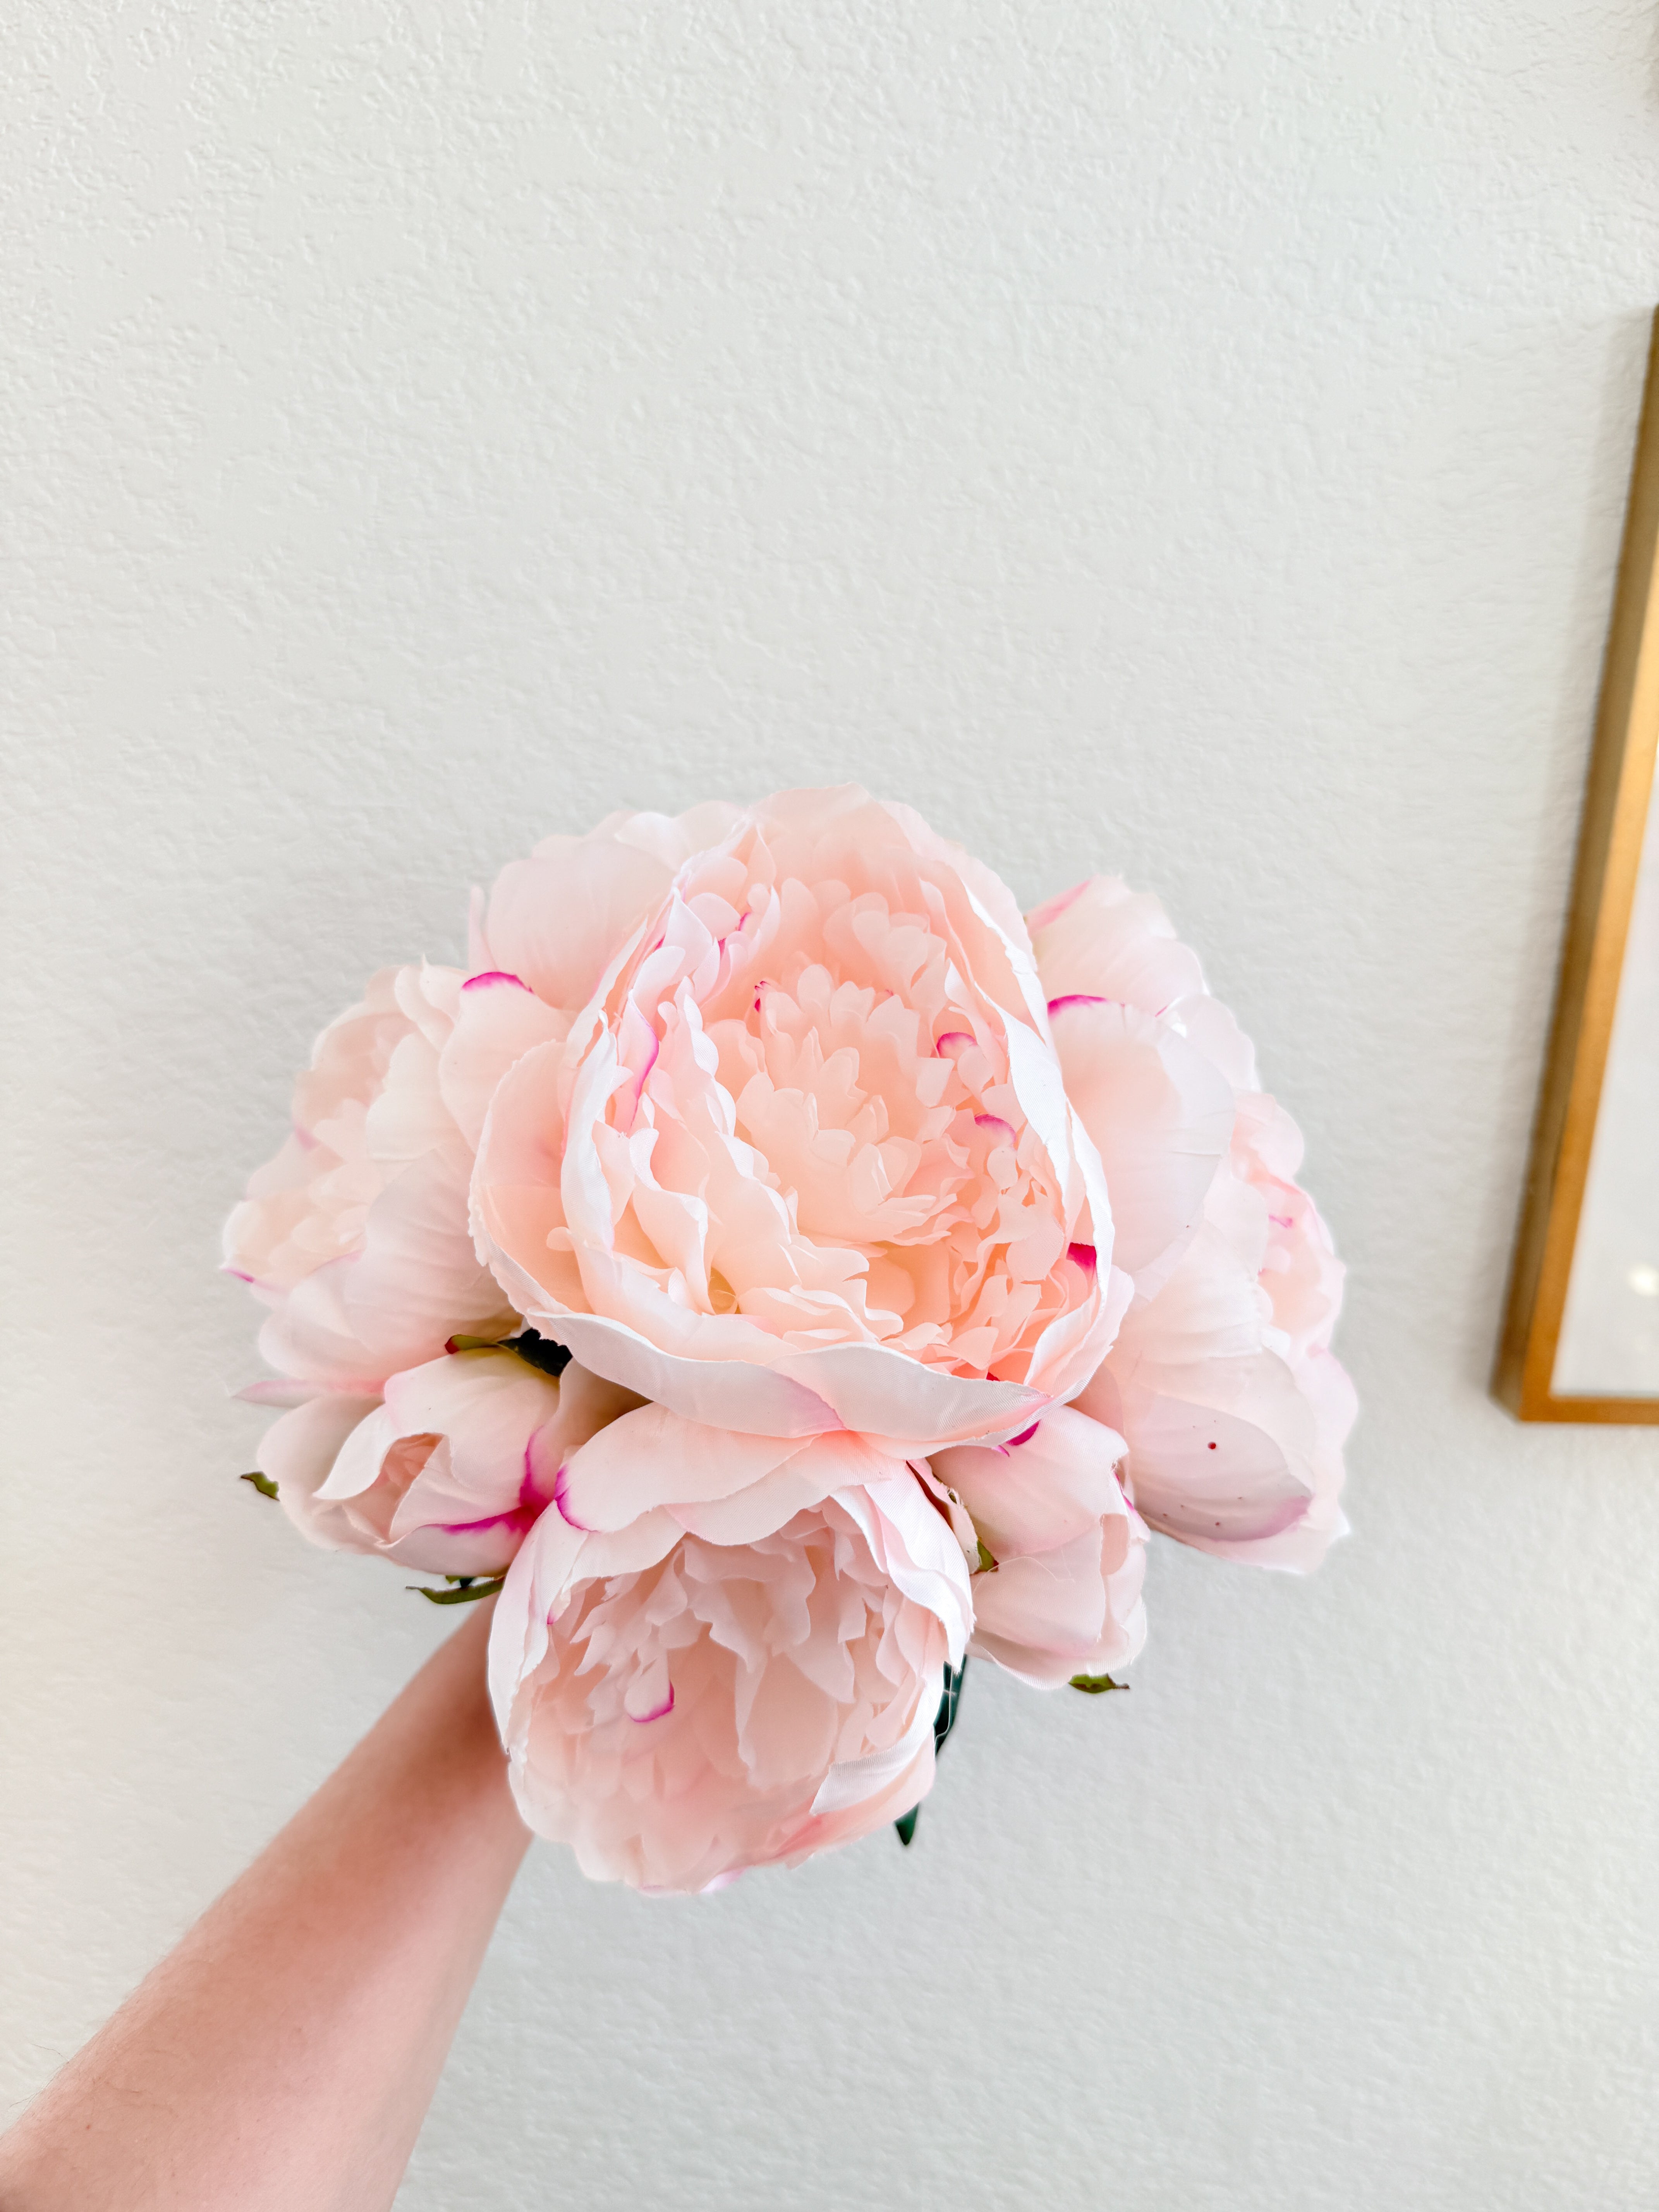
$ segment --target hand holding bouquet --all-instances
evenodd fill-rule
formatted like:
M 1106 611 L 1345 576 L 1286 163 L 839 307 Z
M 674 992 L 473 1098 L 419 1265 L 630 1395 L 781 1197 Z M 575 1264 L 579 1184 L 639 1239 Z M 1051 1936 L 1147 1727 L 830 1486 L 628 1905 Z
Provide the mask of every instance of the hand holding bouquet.
M 933 1781 L 936 1722 L 970 1651 L 1038 1686 L 1098 1686 L 1140 1649 L 1147 1529 L 1238 1559 L 1306 1569 L 1334 1537 L 1352 1389 L 1329 1350 L 1341 1272 L 1297 1170 L 1297 1132 L 1257 1084 L 1253 1053 L 1152 901 L 1097 878 L 1023 917 L 1000 880 L 905 809 L 848 788 L 781 793 L 753 807 L 613 816 L 586 837 L 550 837 L 475 904 L 468 968 L 384 970 L 322 1036 L 296 1090 L 293 1133 L 228 1224 L 227 1262 L 270 1309 L 259 1344 L 279 1377 L 250 1394 L 288 1407 L 260 1446 L 260 1473 L 307 1537 L 449 1580 L 457 1595 L 501 1586 L 490 1638 L 490 1689 L 525 1820 L 572 1844 L 587 1873 L 658 1890 L 706 1890 L 755 1865 L 800 1859 L 912 1812 Z

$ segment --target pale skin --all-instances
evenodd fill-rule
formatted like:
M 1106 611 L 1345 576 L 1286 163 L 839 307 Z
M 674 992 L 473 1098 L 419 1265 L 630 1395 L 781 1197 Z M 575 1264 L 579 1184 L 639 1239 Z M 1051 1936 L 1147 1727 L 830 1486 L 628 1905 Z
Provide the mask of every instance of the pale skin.
M 344 1762 L 0 2140 L 0 2204 L 6 2212 L 380 2212 L 392 2204 L 491 1933 L 530 1838 L 514 1807 L 484 1682 L 489 1604 L 479 1603 Z

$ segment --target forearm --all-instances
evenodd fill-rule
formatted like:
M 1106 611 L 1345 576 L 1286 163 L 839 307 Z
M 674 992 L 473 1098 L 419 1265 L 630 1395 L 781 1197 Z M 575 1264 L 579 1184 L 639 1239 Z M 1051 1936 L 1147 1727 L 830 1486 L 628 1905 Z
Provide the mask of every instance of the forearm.
M 0 2144 L 0 2204 L 11 2212 L 374 2212 L 391 2204 L 493 1927 L 529 1839 L 512 1804 L 484 1684 L 485 1605 L 437 1652 L 341 1767 L 69 2065 Z

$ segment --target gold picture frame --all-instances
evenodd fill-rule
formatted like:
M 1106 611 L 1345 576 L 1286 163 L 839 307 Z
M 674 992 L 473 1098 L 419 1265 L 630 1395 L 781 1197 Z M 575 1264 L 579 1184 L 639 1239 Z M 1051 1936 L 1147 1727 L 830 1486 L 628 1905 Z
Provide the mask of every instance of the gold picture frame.
M 1659 1423 L 1659 1397 L 1557 1395 L 1553 1382 L 1651 796 L 1659 724 L 1659 319 L 1656 313 L 1650 339 L 1644 391 L 1547 1057 L 1540 1094 L 1493 1394 L 1522 1420 L 1614 1424 Z

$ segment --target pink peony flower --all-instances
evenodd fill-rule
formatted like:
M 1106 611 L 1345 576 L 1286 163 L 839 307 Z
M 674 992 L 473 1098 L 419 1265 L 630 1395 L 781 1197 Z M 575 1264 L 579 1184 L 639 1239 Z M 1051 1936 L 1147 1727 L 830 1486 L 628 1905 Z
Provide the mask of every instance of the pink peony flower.
M 350 1394 L 325 1394 L 283 1414 L 262 1439 L 258 1462 L 290 1516 L 310 1540 L 325 1547 L 380 1553 L 419 1572 L 485 1577 L 501 1574 L 550 1500 L 564 1461 L 604 1426 L 639 1402 L 632 1395 L 570 1363 L 556 1377 L 506 1347 L 462 1351 L 391 1376 L 382 1402 Z
M 1195 956 L 1178 943 L 1156 902 L 1097 878 L 1036 910 L 1029 921 L 1068 1091 L 1102 1156 L 1119 1226 L 1117 1258 L 1133 1277 L 1134 1294 L 1113 1347 L 1074 1405 L 1127 1440 L 1126 1487 L 1150 1525 L 1200 1548 L 1275 1566 L 1311 1567 L 1345 1527 L 1336 1500 L 1342 1479 L 1341 1446 L 1355 1413 L 1352 1385 L 1329 1351 L 1343 1273 L 1319 1214 L 1294 1182 L 1302 1142 L 1290 1118 L 1258 1089 L 1253 1052 L 1231 1018 L 1206 989 Z
M 843 1427 L 922 1446 L 1014 1431 L 1082 1386 L 1109 1345 L 1128 1284 L 1110 1273 L 1112 1218 L 1097 1156 L 1066 1097 L 1023 922 L 1000 880 L 903 810 L 851 789 L 784 793 L 739 815 L 623 818 L 505 872 L 484 926 L 489 960 L 544 993 L 593 992 L 564 1037 L 527 1051 L 503 1079 L 490 1108 L 473 1184 L 473 1224 L 512 1303 L 593 1369 L 684 1414 L 726 1430 L 796 1436 Z
M 758 1864 L 793 1863 L 883 1825 L 919 1802 L 933 1781 L 933 1725 L 947 1663 L 961 1660 L 971 1615 L 967 1573 L 957 1540 L 911 1473 L 852 1437 L 779 1440 L 714 1435 L 654 1407 L 625 1416 L 574 1455 L 560 1498 L 593 1512 L 609 1497 L 606 1528 L 580 1528 L 557 1510 L 543 1514 L 508 1573 L 490 1639 L 490 1685 L 521 1814 L 538 1833 L 571 1842 L 586 1874 L 653 1890 L 703 1891 Z M 725 1493 L 667 1508 L 646 1502 L 667 1487 Z M 783 1492 L 805 1502 L 776 1520 Z M 683 1480 L 663 1481 L 683 1447 Z
M 980 1555 L 971 1582 L 975 1621 L 970 1649 L 1037 1686 L 1054 1687 L 1080 1674 L 1097 1674 L 1133 1660 L 1146 1640 L 1146 1614 L 1142 1597 L 1146 1530 L 1120 1489 L 1115 1471 L 1126 1451 L 1122 1437 L 1070 1407 L 1058 1407 L 1017 1438 L 1000 1446 L 958 1446 L 933 1455 L 932 1468 L 949 1502 L 969 1514 Z
M 527 1045 L 559 1033 L 558 1018 L 522 988 L 492 988 L 488 976 L 465 985 L 457 970 L 426 966 L 380 971 L 362 1000 L 325 1030 L 295 1089 L 293 1132 L 276 1157 L 257 1172 L 226 1226 L 226 1264 L 275 1310 L 261 1332 L 260 1352 L 277 1371 L 315 1387 L 372 1395 L 389 1375 L 438 1357 L 453 1334 L 501 1335 L 516 1320 L 509 1301 L 474 1250 L 467 1221 L 467 1187 L 482 1111 L 503 1067 Z

